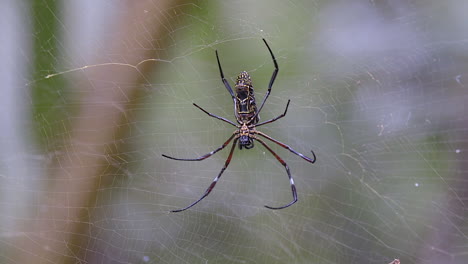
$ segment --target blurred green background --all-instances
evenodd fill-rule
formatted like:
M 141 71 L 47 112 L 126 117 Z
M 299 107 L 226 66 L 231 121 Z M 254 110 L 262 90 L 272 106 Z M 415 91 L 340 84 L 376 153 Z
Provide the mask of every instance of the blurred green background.
M 0 192 L 0 263 L 388 263 L 397 258 L 403 263 L 468 263 L 468 207 L 467 157 L 468 145 L 467 93 L 468 77 L 468 26 L 466 1 L 429 1 L 413 0 L 391 1 L 155 1 L 7 1 L 0 15 L 6 23 L 2 23 L 2 90 Z M 288 99 L 292 100 L 286 117 L 258 129 L 308 156 L 313 149 L 318 159 L 314 165 L 273 144 L 268 144 L 288 163 L 298 189 L 299 201 L 289 208 L 272 212 L 262 205 L 279 206 L 291 200 L 289 181 L 282 165 L 258 143 L 252 150 L 236 150 L 230 165 L 211 194 L 193 208 L 180 213 L 168 212 L 188 205 L 200 197 L 226 161 L 229 147 L 201 163 L 166 160 L 160 154 L 193 159 L 219 147 L 233 133 L 233 126 L 209 117 L 194 107 L 192 102 L 219 116 L 234 120 L 232 101 L 220 78 L 214 50 L 218 50 L 226 78 L 233 84 L 238 73 L 245 70 L 251 74 L 257 100 L 261 102 L 274 68 L 262 38 L 267 39 L 281 69 L 260 118 L 265 121 L 282 113 Z

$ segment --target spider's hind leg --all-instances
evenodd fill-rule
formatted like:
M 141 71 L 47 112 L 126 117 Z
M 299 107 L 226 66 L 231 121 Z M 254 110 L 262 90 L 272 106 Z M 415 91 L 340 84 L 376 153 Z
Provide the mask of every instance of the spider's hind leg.
M 207 196 L 209 195 L 209 194 L 213 189 L 221 176 L 230 163 L 230 162 L 232 158 L 236 143 L 237 143 L 238 138 L 236 138 L 233 142 L 229 155 L 225 162 L 225 164 L 222 168 L 218 175 L 217 175 L 213 181 L 202 196 L 202 197 L 188 206 L 184 208 L 175 210 L 171 210 L 171 212 L 179 212 L 184 211 L 192 207 L 198 203 Z
M 266 208 L 275 210 L 282 209 L 286 208 L 297 202 L 298 198 L 297 197 L 297 193 L 294 181 L 290 173 L 289 167 L 288 166 L 286 162 L 278 155 L 262 140 L 257 137 L 255 139 L 259 141 L 279 162 L 284 166 L 288 176 L 290 183 L 293 199 L 291 202 L 283 206 L 277 207 L 273 207 L 266 205 L 265 206 Z

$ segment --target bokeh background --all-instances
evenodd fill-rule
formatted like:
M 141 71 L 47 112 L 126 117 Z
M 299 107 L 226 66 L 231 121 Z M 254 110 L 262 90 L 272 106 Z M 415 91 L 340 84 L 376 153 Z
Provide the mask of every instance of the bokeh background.
M 1 51 L 0 172 L 0 263 L 388 263 L 397 258 L 403 263 L 468 263 L 468 106 L 468 26 L 466 1 L 405 0 L 389 1 L 358 0 L 226 1 L 140 0 L 22 1 L 6 0 L 0 12 Z M 278 61 L 280 72 L 261 115 L 263 121 L 281 114 L 291 98 L 287 116 L 260 129 L 308 156 L 313 149 L 319 159 L 313 165 L 273 144 L 269 144 L 289 164 L 298 190 L 299 202 L 287 209 L 274 211 L 263 208 L 264 204 L 275 206 L 290 202 L 291 192 L 283 166 L 258 143 L 252 150 L 236 150 L 230 165 L 211 195 L 186 212 L 168 213 L 198 199 L 218 173 L 228 155 L 228 148 L 203 162 L 184 162 L 165 159 L 160 154 L 189 158 L 200 156 L 220 146 L 231 134 L 234 127 L 209 117 L 191 105 L 195 103 L 215 114 L 234 120 L 231 98 L 221 82 L 214 52 L 218 50 L 226 77 L 232 83 L 239 72 L 246 69 L 252 76 L 257 99 L 263 98 L 274 66 L 261 38 L 267 39 Z

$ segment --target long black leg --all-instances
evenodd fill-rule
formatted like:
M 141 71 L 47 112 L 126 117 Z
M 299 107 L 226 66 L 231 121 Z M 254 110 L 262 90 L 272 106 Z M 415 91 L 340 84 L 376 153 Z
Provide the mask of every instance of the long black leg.
M 234 108 L 234 114 L 236 118 L 237 121 L 238 119 L 237 107 L 236 102 L 236 97 L 231 87 L 226 79 L 225 79 L 221 64 L 219 58 L 217 50 L 215 51 L 218 65 L 222 81 L 224 85 L 230 94 L 233 100 Z M 240 124 L 239 120 L 238 123 Z
M 282 147 L 299 156 L 305 160 L 311 163 L 315 163 L 316 159 L 315 153 L 312 150 L 311 152 L 313 155 L 313 159 L 310 158 L 296 151 L 287 145 L 269 136 L 264 133 L 259 131 L 255 131 L 254 133 L 264 137 L 277 144 Z
M 278 207 L 273 207 L 265 205 L 266 208 L 271 209 L 277 210 L 278 209 L 282 209 L 288 207 L 297 202 L 297 192 L 295 186 L 294 181 L 290 173 L 289 167 L 288 167 L 287 163 L 272 150 L 265 142 L 257 137 L 255 139 L 261 143 L 280 163 L 284 166 L 286 171 L 289 178 L 291 188 L 293 197 L 293 201 L 286 205 Z
M 254 126 L 256 126 L 256 127 L 266 124 L 271 123 L 285 116 L 286 116 L 286 115 L 290 101 L 291 100 L 288 100 L 284 113 L 277 117 L 260 123 Z
M 194 103 L 193 104 L 194 106 L 198 108 L 205 113 L 210 116 L 228 123 L 236 127 L 237 127 L 237 125 L 231 121 L 225 118 L 217 116 L 217 115 L 212 114 L 205 110 L 201 107 Z
M 207 189 L 201 198 L 199 198 L 199 199 L 188 206 L 184 208 L 175 210 L 171 210 L 171 212 L 180 212 L 188 209 L 195 205 L 207 196 L 209 195 L 209 194 L 215 186 L 222 174 L 228 166 L 231 160 L 238 138 L 236 138 L 233 142 L 232 147 L 230 151 L 229 155 L 225 162 L 225 164 L 222 168 L 218 175 L 215 177 L 213 181 Z
M 237 134 L 237 133 L 232 134 L 224 144 L 223 142 L 223 145 L 207 154 L 201 156 L 197 158 L 192 159 L 178 158 L 171 157 L 164 154 L 162 154 L 163 157 L 175 160 L 184 161 L 200 161 L 205 159 L 211 156 L 221 150 L 225 148 L 229 143 Z M 235 142 L 237 140 L 236 138 Z
M 221 64 L 220 63 L 220 62 L 217 50 L 215 51 L 218 64 L 221 77 L 222 81 L 224 84 L 226 88 L 231 95 L 233 99 L 235 99 L 235 95 L 232 89 L 227 81 L 224 76 Z
M 274 66 L 275 66 L 275 70 L 274 70 L 269 84 L 268 89 L 260 106 L 257 112 L 251 119 L 252 120 L 253 120 L 258 116 L 264 105 L 270 93 L 274 82 L 279 71 L 279 68 L 275 57 L 273 53 L 266 40 L 264 38 L 263 40 L 269 51 L 273 60 Z

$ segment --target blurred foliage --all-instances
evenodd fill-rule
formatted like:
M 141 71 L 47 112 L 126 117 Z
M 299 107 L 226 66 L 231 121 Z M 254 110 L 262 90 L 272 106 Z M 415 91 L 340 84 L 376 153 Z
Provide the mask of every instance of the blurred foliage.
M 59 19 L 62 6 L 61 1 L 50 0 L 46 1 L 42 0 L 33 0 L 31 5 L 33 28 L 33 51 L 31 61 L 33 66 L 30 86 L 32 98 L 32 108 L 35 125 L 33 131 L 39 145 L 46 151 L 52 151 L 57 148 L 58 141 L 64 139 L 56 136 L 64 134 L 69 128 L 68 118 L 70 114 L 69 109 L 67 84 L 66 80 L 67 76 L 61 75 L 57 75 L 50 79 L 46 79 L 49 74 L 54 74 L 61 71 L 61 64 L 62 52 L 66 52 L 63 47 L 60 47 L 61 23 Z

